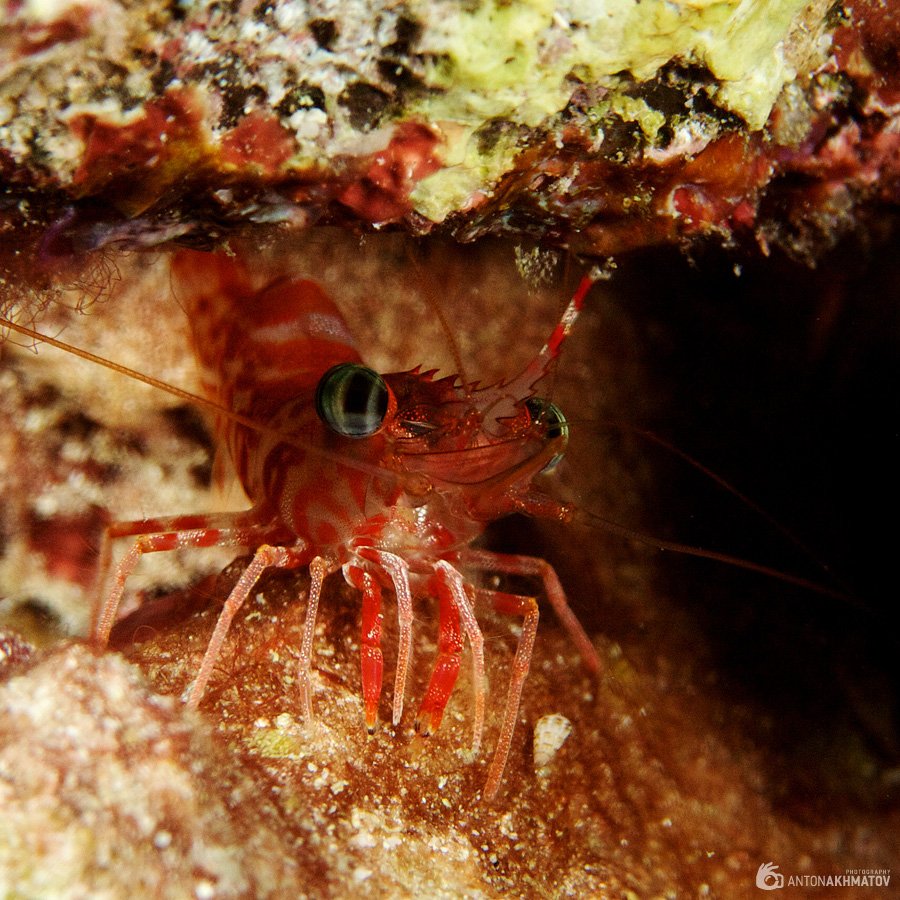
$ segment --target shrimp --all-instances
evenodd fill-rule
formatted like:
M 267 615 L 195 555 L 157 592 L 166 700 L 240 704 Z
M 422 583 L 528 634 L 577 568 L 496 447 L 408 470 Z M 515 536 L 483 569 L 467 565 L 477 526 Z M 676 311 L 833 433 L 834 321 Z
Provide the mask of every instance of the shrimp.
M 556 572 L 541 558 L 496 553 L 470 546 L 489 522 L 514 512 L 566 521 L 573 510 L 535 489 L 533 478 L 556 464 L 565 449 L 569 429 L 560 409 L 539 394 L 594 282 L 585 276 L 545 345 L 521 373 L 485 388 L 456 376 L 440 378 L 421 368 L 382 376 L 364 364 L 343 317 L 319 285 L 307 279 L 280 277 L 257 289 L 243 260 L 223 254 L 184 250 L 173 261 L 174 286 L 187 312 L 206 397 L 220 410 L 216 432 L 253 507 L 245 512 L 117 522 L 107 529 L 101 553 L 101 598 L 91 631 L 97 645 L 106 646 L 129 578 L 143 555 L 192 547 L 250 547 L 254 556 L 224 604 L 186 701 L 195 709 L 203 697 L 233 619 L 266 569 L 308 566 L 311 580 L 299 653 L 298 680 L 302 712 L 311 717 L 311 668 L 315 622 L 324 580 L 338 571 L 361 595 L 361 678 L 366 728 L 376 730 L 384 667 L 381 645 L 382 588 L 391 587 L 396 597 L 399 633 L 391 719 L 395 727 L 402 719 L 411 652 L 414 603 L 424 596 L 439 602 L 438 653 L 416 720 L 416 731 L 427 736 L 437 729 L 458 676 L 464 637 L 471 648 L 474 700 L 472 755 L 480 751 L 486 708 L 483 637 L 475 614 L 475 589 L 461 572 L 471 570 L 539 577 L 550 602 L 591 672 L 599 674 L 600 662 L 593 645 L 570 608 Z M 523 619 L 498 739 L 482 794 L 488 801 L 497 794 L 506 764 L 539 620 L 535 599 L 481 589 L 496 610 Z M 111 564 L 113 542 L 130 538 L 130 547 L 115 567 Z
M 623 390 L 630 392 L 625 395 L 631 399 L 628 415 L 641 421 L 653 420 L 643 408 L 638 408 L 635 397 L 653 396 L 641 389 L 644 385 L 639 378 L 632 378 L 626 359 L 624 364 L 617 354 L 630 352 L 636 342 L 632 333 L 616 331 L 617 313 L 626 306 L 615 302 L 596 304 L 596 295 L 593 295 L 596 307 L 589 312 L 601 314 L 592 315 L 578 322 L 578 333 L 572 335 L 583 347 L 593 348 L 589 358 L 590 366 L 585 366 L 584 371 L 592 384 L 601 384 L 604 390 L 588 392 L 583 386 L 586 381 L 567 382 L 566 376 L 579 375 L 578 370 L 565 372 L 552 380 L 546 376 L 534 386 L 535 396 L 552 396 L 556 402 L 564 403 L 571 421 L 566 425 L 571 431 L 569 445 L 566 449 L 566 458 L 557 470 L 555 491 L 565 491 L 561 495 L 564 500 L 573 500 L 572 520 L 575 527 L 591 527 L 597 520 L 590 511 L 602 511 L 615 521 L 644 524 L 643 531 L 654 531 L 654 524 L 639 516 L 646 510 L 655 508 L 653 503 L 646 503 L 645 499 L 660 496 L 655 493 L 621 492 L 611 499 L 599 492 L 607 485 L 625 484 L 626 480 L 622 475 L 622 469 L 606 461 L 602 467 L 595 464 L 602 439 L 597 436 L 602 433 L 595 427 L 598 420 L 603 418 L 600 405 L 602 398 L 614 391 Z M 620 584 L 614 584 L 612 580 L 616 575 L 608 576 L 609 580 L 601 581 L 611 571 L 624 571 L 627 579 L 633 578 L 633 569 L 615 568 L 615 559 L 621 545 L 623 553 L 630 553 L 633 548 L 615 543 L 604 545 L 601 553 L 596 541 L 600 539 L 599 529 L 590 532 L 591 538 L 583 540 L 572 540 L 573 531 L 572 527 L 558 528 L 552 521 L 549 528 L 543 529 L 542 545 L 549 559 L 558 560 L 560 564 L 560 572 L 571 595 L 576 591 L 595 598 L 597 604 L 604 604 L 611 598 L 609 607 L 603 609 L 603 635 L 595 638 L 602 655 L 609 658 L 614 667 L 618 664 L 614 661 L 619 657 L 613 652 L 620 641 L 628 659 L 629 644 L 621 640 L 622 635 L 627 641 L 630 629 L 635 629 L 635 623 L 642 629 L 647 628 L 649 635 L 654 633 L 652 623 L 656 607 L 650 608 L 649 604 L 665 603 L 663 592 L 653 593 L 642 582 L 636 590 L 630 582 L 625 582 L 623 592 Z M 359 448 L 368 443 L 368 439 L 348 440 L 337 444 L 337 451 L 329 448 L 318 431 L 318 415 L 312 420 L 313 430 L 294 429 L 292 434 L 277 426 L 257 424 L 252 417 L 244 417 L 244 421 L 239 421 L 232 408 L 220 412 L 221 417 L 220 432 L 223 436 L 242 427 L 255 430 L 262 441 L 274 442 L 278 438 L 283 438 L 284 442 L 298 450 L 306 453 L 309 466 L 327 470 L 334 463 L 343 461 L 349 470 L 348 477 L 352 483 L 367 478 L 380 478 L 382 483 L 387 483 L 396 478 L 395 484 L 401 483 L 400 479 L 411 479 L 412 475 L 399 468 L 392 468 L 382 459 L 376 464 L 359 452 Z M 701 570 L 702 583 L 685 581 L 685 576 L 690 577 L 691 571 L 685 573 L 683 569 L 673 570 L 671 566 L 671 557 L 666 557 L 666 573 L 677 571 L 678 579 L 666 579 L 666 590 L 679 590 L 679 601 L 696 604 L 695 608 L 702 611 L 707 609 L 710 621 L 709 630 L 716 635 L 727 634 L 722 622 L 726 624 L 736 615 L 732 610 L 766 610 L 774 605 L 771 601 L 781 597 L 780 593 L 772 592 L 759 598 L 748 593 L 743 600 L 732 591 L 727 594 L 710 588 L 708 581 L 716 574 L 709 572 L 709 566 Z M 347 320 L 353 323 L 352 331 L 360 340 L 359 346 L 369 348 L 370 353 L 383 344 L 375 340 L 377 334 L 374 328 L 367 338 L 365 317 L 361 315 L 354 317 L 352 301 L 341 307 L 346 310 Z M 466 310 L 475 310 L 472 318 L 476 326 L 483 329 L 479 334 L 479 346 L 488 348 L 483 352 L 488 353 L 493 342 L 487 337 L 489 327 L 493 327 L 493 315 L 490 321 L 486 321 L 484 315 L 472 304 L 462 307 L 464 313 L 460 317 L 465 324 L 464 314 Z M 234 261 L 235 279 L 240 276 L 241 282 L 246 282 L 246 289 L 251 299 L 265 291 L 263 282 L 267 276 L 252 281 L 241 264 Z M 755 658 L 762 661 L 759 665 L 765 666 L 772 661 L 771 650 L 766 658 L 764 646 L 756 635 L 748 640 L 742 631 L 739 636 L 743 646 L 749 646 Z M 385 355 L 400 356 L 408 351 L 409 345 L 421 346 L 423 341 L 422 329 L 416 327 L 414 337 L 411 329 L 400 350 L 390 346 L 391 334 L 386 342 L 390 349 Z M 182 298 L 186 307 L 191 308 L 191 285 L 188 273 L 181 272 L 174 283 L 175 293 Z M 604 678 L 602 710 L 607 710 L 611 691 L 614 697 L 621 684 L 614 677 L 617 671 Z M 353 258 L 354 269 L 363 284 L 377 283 L 365 265 L 365 258 L 362 254 Z M 565 345 L 565 350 L 558 359 L 561 365 L 569 366 L 578 359 L 579 349 L 572 340 Z M 598 355 L 597 350 L 608 345 L 617 356 L 617 365 L 613 371 L 604 371 L 602 356 Z M 379 573 L 373 564 L 371 571 L 376 588 L 393 587 L 390 577 L 383 572 Z M 420 727 L 424 731 L 437 728 L 436 716 L 429 717 L 429 709 L 425 706 L 421 715 Z M 420 356 L 405 357 L 399 366 L 378 361 L 379 370 L 398 369 L 418 361 Z M 533 347 L 539 346 L 545 329 L 548 334 L 552 326 L 545 318 L 533 336 Z M 433 266 L 429 260 L 429 277 L 433 283 L 446 284 L 448 279 L 440 277 L 441 273 L 439 266 Z M 220 680 L 214 671 L 203 698 L 208 703 Z M 793 674 L 799 671 L 800 666 L 794 665 L 791 671 L 792 677 L 786 677 L 783 684 L 779 684 L 779 696 L 790 687 L 790 682 L 798 680 Z M 327 262 L 320 269 L 323 278 L 330 278 L 332 283 L 338 279 Z M 534 795 L 529 798 L 529 791 L 520 799 L 522 803 L 531 802 L 539 805 L 545 795 Z M 825 656 L 822 666 L 806 665 L 809 670 L 817 675 L 822 670 L 827 669 L 829 657 Z M 272 539 L 269 543 L 287 545 L 293 537 L 288 534 L 277 540 Z M 449 563 L 462 572 L 466 572 L 468 564 L 448 559 Z M 430 624 L 426 626 L 423 619 L 423 626 L 413 626 L 417 637 L 419 632 L 429 632 L 433 629 Z M 416 666 L 408 669 L 413 674 L 417 673 L 420 667 L 418 654 L 413 650 L 411 654 L 416 661 Z M 471 260 L 472 248 L 466 248 L 467 273 L 471 273 Z M 221 679 L 222 684 L 232 689 L 236 681 L 233 677 Z M 412 565 L 414 561 L 402 548 L 396 553 Z M 629 538 L 629 543 L 633 543 L 636 534 L 618 530 L 620 536 Z M 301 648 L 302 629 L 292 641 L 294 647 Z M 510 367 L 506 371 L 519 371 L 526 367 L 523 359 L 521 363 Z M 592 746 L 597 753 L 608 753 L 608 749 L 593 742 Z M 355 615 L 353 596 L 354 587 L 350 589 L 350 596 L 343 602 L 349 602 Z M 376 259 L 381 260 L 389 257 L 380 246 Z M 293 262 L 291 271 L 311 271 L 308 265 L 302 269 Z M 460 340 L 465 341 L 466 328 L 464 323 L 459 330 Z M 298 613 L 301 618 L 306 613 L 305 603 L 300 603 Z M 471 283 L 478 287 L 484 284 L 484 280 L 473 277 Z M 478 613 L 478 597 L 488 595 L 477 595 L 470 598 Z M 435 603 L 435 629 L 436 631 L 440 603 Z M 571 755 L 576 745 L 573 740 L 564 752 Z M 221 650 L 216 668 L 221 668 L 225 652 Z M 260 268 L 264 261 L 253 258 L 253 268 Z M 642 444 L 640 462 L 647 456 L 646 445 Z M 643 704 L 641 700 L 630 705 L 629 713 Z M 668 621 L 670 613 L 662 612 L 658 621 Z M 456 635 L 459 645 L 467 637 L 464 632 Z M 510 753 L 510 767 L 514 763 L 516 754 L 514 748 Z M 155 286 L 157 290 L 167 290 L 168 284 L 162 283 Z M 495 380 L 498 367 L 488 377 L 489 382 Z M 644 557 L 655 566 L 656 555 Z M 702 627 L 706 620 L 697 615 L 695 619 Z M 657 491 L 661 482 L 655 480 L 651 490 Z M 571 395 L 566 400 L 566 384 L 570 385 Z M 816 677 L 817 684 L 827 683 L 827 679 Z M 784 607 L 799 608 L 800 604 L 783 604 Z M 779 658 L 776 663 L 782 667 L 786 665 L 785 660 Z M 416 571 L 409 576 L 412 584 L 416 581 Z M 235 572 L 241 572 L 241 564 L 236 564 L 233 568 Z M 455 611 L 451 599 L 449 613 L 451 617 Z M 579 427 L 586 439 L 579 442 Z M 637 512 L 627 504 L 640 504 Z M 574 786 L 569 784 L 562 790 L 571 792 Z M 134 581 L 129 581 L 130 593 L 134 591 Z M 335 288 L 335 293 L 345 301 L 344 295 Z M 423 652 L 421 664 L 424 673 L 425 654 Z M 497 297 L 504 298 L 504 292 L 494 292 Z M 380 615 L 375 618 L 375 626 L 382 621 Z M 698 643 L 704 639 L 701 632 L 696 638 Z M 134 542 L 137 536 L 133 535 L 125 542 Z M 511 648 L 508 655 L 511 663 L 514 652 Z M 736 659 L 744 660 L 740 653 L 734 653 Z M 682 512 L 686 507 L 680 502 L 678 509 Z M 388 591 L 388 603 L 395 592 Z M 580 734 L 576 718 L 576 739 Z M 213 402 L 213 409 L 217 409 L 222 404 Z M 222 303 L 221 295 L 217 294 L 216 302 Z M 337 571 L 329 579 L 337 581 Z M 207 279 L 207 285 L 213 286 L 213 279 Z M 691 483 L 688 487 L 693 491 L 697 484 Z M 746 619 L 746 613 L 740 623 L 743 628 Z M 641 575 L 649 570 L 649 566 L 644 566 Z M 577 416 L 571 416 L 571 410 L 577 410 Z M 571 482 L 565 480 L 567 474 L 572 476 Z M 157 510 L 166 513 L 166 505 Z M 589 740 L 594 732 L 585 732 Z M 351 451 L 357 453 L 356 459 L 350 456 Z M 765 623 L 771 621 L 770 617 L 761 619 Z M 443 658 L 453 660 L 452 653 Z M 403 692 L 395 690 L 394 698 Z M 258 707 L 267 712 L 271 707 Z M 200 648 L 206 648 L 206 638 Z M 110 310 L 120 308 L 111 304 Z M 644 623 L 648 621 L 652 622 L 649 628 Z M 602 572 L 599 562 L 601 558 L 603 562 Z M 139 568 L 146 568 L 144 560 Z M 296 666 L 296 661 L 291 661 L 290 666 Z M 463 353 L 468 354 L 469 350 L 464 347 Z M 655 626 L 658 635 L 661 626 Z M 516 736 L 522 732 L 520 725 Z M 377 357 L 369 356 L 370 362 Z M 186 395 L 182 400 L 191 400 Z M 281 625 L 286 630 L 287 622 Z M 518 297 L 515 308 L 519 308 Z M 539 680 L 541 673 L 535 672 Z M 218 382 L 212 381 L 211 388 Z M 296 252 L 292 246 L 289 252 Z M 170 502 L 168 508 L 175 508 Z M 762 590 L 768 590 L 764 583 Z M 486 605 L 492 601 L 489 596 Z M 606 647 L 612 648 L 607 654 Z M 208 258 L 200 255 L 200 260 Z M 308 559 L 312 563 L 312 553 Z M 685 583 L 694 587 L 684 587 Z M 515 667 L 509 665 L 510 672 Z M 509 772 L 504 779 L 509 780 Z M 415 605 L 421 602 L 416 598 Z M 364 709 L 366 704 L 359 703 Z M 338 456 L 329 456 L 333 452 Z M 440 596 L 433 599 L 440 601 Z M 296 652 L 289 656 L 296 657 Z M 423 686 L 423 694 L 427 696 Z M 445 728 L 448 723 L 442 723 Z M 404 463 L 409 461 L 400 459 Z M 728 602 L 721 602 L 725 598 Z

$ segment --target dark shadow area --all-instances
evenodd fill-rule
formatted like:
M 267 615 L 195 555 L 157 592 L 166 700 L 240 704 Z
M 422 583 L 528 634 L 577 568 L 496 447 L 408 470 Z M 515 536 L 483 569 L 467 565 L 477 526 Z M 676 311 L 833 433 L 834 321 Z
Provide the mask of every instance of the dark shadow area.
M 672 250 L 645 254 L 620 265 L 617 300 L 641 323 L 642 351 L 671 400 L 655 421 L 641 423 L 715 471 L 771 513 L 809 552 L 797 548 L 740 502 L 673 457 L 661 464 L 657 498 L 640 528 L 668 538 L 724 552 L 810 580 L 844 597 L 836 598 L 723 565 L 666 554 L 665 590 L 689 610 L 715 659 L 723 698 L 748 709 L 747 736 L 771 759 L 770 792 L 800 818 L 827 814 L 835 797 L 872 806 L 896 802 L 900 739 L 900 639 L 894 624 L 898 492 L 900 351 L 900 242 L 896 231 L 847 240 L 815 269 L 780 258 L 735 262 L 735 257 L 716 250 L 691 262 Z

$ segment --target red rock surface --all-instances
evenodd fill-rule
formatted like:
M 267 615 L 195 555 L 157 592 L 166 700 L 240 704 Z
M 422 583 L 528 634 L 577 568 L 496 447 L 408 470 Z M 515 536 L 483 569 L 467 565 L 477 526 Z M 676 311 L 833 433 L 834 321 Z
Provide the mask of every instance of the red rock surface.
M 897 12 L 884 0 L 854 0 L 794 29 L 792 41 L 823 31 L 815 51 L 788 46 L 798 73 L 786 86 L 763 127 L 752 127 L 714 101 L 715 81 L 706 70 L 672 59 L 648 78 L 616 83 L 624 101 L 643 105 L 663 122 L 650 141 L 638 125 L 602 108 L 610 87 L 575 83 L 566 108 L 535 127 L 501 119 L 486 120 L 472 139 L 485 149 L 513 142 L 511 161 L 434 219 L 410 194 L 427 176 L 461 165 L 445 157 L 455 124 L 428 120 L 415 110 L 429 58 L 422 25 L 391 11 L 378 28 L 373 21 L 306 19 L 277 4 L 250 17 L 201 4 L 177 14 L 168 5 L 97 2 L 79 6 L 64 3 L 43 16 L 12 4 L 0 43 L 0 145 L 2 265 L 11 288 L 46 289 L 56 272 L 79 272 L 92 251 L 113 245 L 139 247 L 179 240 L 207 244 L 267 222 L 294 229 L 330 222 L 361 228 L 393 226 L 420 234 L 440 232 L 467 241 L 487 235 L 528 234 L 596 257 L 659 244 L 691 244 L 710 239 L 815 259 L 853 226 L 898 201 Z M 114 20 L 119 40 L 110 40 L 104 25 Z

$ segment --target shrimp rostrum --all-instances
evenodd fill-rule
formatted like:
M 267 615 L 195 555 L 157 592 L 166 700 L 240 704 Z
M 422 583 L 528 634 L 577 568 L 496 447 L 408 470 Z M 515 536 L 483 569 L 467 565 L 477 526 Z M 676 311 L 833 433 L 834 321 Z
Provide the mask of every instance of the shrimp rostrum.
M 384 670 L 381 637 L 383 587 L 394 590 L 399 625 L 392 716 L 394 726 L 401 722 L 410 663 L 414 604 L 419 597 L 438 600 L 438 655 L 415 724 L 423 736 L 437 729 L 459 672 L 464 639 L 469 644 L 474 673 L 473 756 L 480 750 L 486 704 L 483 637 L 475 614 L 475 598 L 487 597 L 497 611 L 523 619 L 500 730 L 484 791 L 486 799 L 496 795 L 507 759 L 536 634 L 539 610 L 534 599 L 491 590 L 475 591 L 462 572 L 508 573 L 536 577 L 591 671 L 599 671 L 597 653 L 569 607 L 554 569 L 539 558 L 495 553 L 470 546 L 489 522 L 514 512 L 566 521 L 571 509 L 534 488 L 533 478 L 556 463 L 564 451 L 569 430 L 561 411 L 539 391 L 592 285 L 585 277 L 546 344 L 520 374 L 487 387 L 420 369 L 381 376 L 363 363 L 342 316 L 316 282 L 283 276 L 257 290 L 239 257 L 184 250 L 173 261 L 174 286 L 189 318 L 204 391 L 219 410 L 217 431 L 253 508 L 239 513 L 121 522 L 109 527 L 101 557 L 101 574 L 107 570 L 92 631 L 96 642 L 106 645 L 130 574 L 144 553 L 217 545 L 252 548 L 254 556 L 224 604 L 196 676 L 187 693 L 187 704 L 196 708 L 204 694 L 231 622 L 265 569 L 309 566 L 310 585 L 299 653 L 300 706 L 311 716 L 310 674 L 317 609 L 324 579 L 339 570 L 361 596 L 361 677 L 366 726 L 375 731 Z M 130 547 L 115 567 L 111 567 L 111 543 L 130 538 Z

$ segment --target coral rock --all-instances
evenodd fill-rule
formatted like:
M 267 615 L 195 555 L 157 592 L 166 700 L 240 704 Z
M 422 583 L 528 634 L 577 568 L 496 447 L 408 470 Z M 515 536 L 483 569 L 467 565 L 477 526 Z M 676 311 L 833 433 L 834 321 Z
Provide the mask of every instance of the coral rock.
M 897 23 L 889 4 L 859 0 L 842 7 L 788 0 L 755 3 L 673 4 L 660 0 L 608 3 L 597 9 L 568 4 L 437 3 L 427 0 L 396 6 L 358 0 L 307 7 L 280 0 L 248 10 L 199 1 L 180 5 L 92 0 L 86 3 L 9 4 L 0 38 L 0 213 L 7 277 L 37 281 L 21 253 L 45 272 L 67 267 L 89 250 L 111 245 L 146 246 L 174 239 L 214 242 L 230 231 L 275 223 L 298 229 L 315 222 L 448 233 L 467 241 L 486 234 L 530 234 L 594 255 L 709 237 L 784 248 L 806 258 L 820 253 L 871 204 L 898 201 Z

